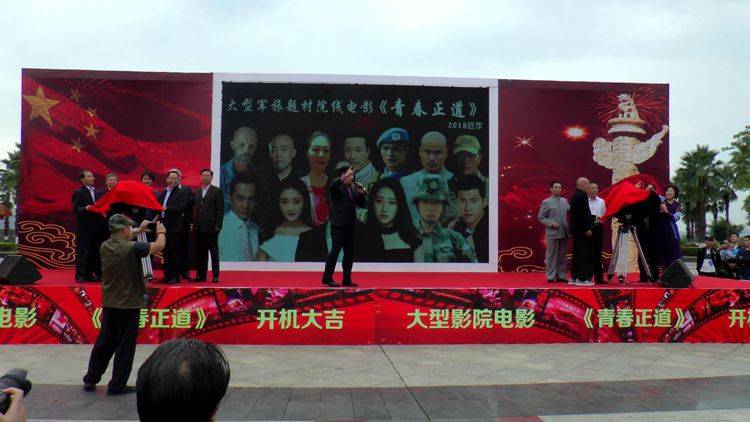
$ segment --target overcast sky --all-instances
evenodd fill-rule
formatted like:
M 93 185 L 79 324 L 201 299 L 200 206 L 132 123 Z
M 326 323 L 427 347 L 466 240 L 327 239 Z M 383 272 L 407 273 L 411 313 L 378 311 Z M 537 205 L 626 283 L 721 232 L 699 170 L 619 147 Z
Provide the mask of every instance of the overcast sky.
M 750 0 L 665 1 L 547 0 L 501 1 L 433 0 L 327 1 L 74 1 L 7 0 L 0 2 L 0 158 L 20 139 L 21 68 L 91 69 L 153 71 L 255 73 L 304 73 L 460 77 L 661 83 L 670 83 L 670 160 L 673 171 L 683 153 L 702 143 L 717 149 L 729 145 L 733 135 L 750 123 Z

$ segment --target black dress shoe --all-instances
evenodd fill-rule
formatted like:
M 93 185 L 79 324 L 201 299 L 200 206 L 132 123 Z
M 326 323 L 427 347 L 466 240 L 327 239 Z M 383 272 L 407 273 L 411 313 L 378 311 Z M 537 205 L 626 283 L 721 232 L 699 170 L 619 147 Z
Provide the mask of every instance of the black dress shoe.
M 96 384 L 90 383 L 84 383 L 83 387 L 84 391 L 90 392 L 95 390 L 96 386 Z
M 136 388 L 131 386 L 124 386 L 124 387 L 117 389 L 108 389 L 107 394 L 109 396 L 114 396 L 118 395 L 131 394 L 136 392 Z
M 555 282 L 562 283 L 568 283 L 568 280 L 564 278 L 559 278 L 555 280 L 557 281 Z
M 215 277 L 212 279 L 212 283 L 217 284 L 219 283 L 219 277 Z
M 76 276 L 75 279 L 76 282 L 79 283 L 83 283 L 87 280 L 84 277 L 80 276 Z
M 342 282 L 342 286 L 347 287 L 358 287 L 358 284 L 355 283 L 351 280 L 346 280 Z
M 322 284 L 332 287 L 338 287 L 339 285 L 330 277 L 324 277 L 322 280 Z
M 206 277 L 202 276 L 199 276 L 193 279 L 190 279 L 191 282 L 204 282 L 206 281 Z
M 166 284 L 176 284 L 180 283 L 180 279 L 178 278 L 171 278 L 163 282 Z
M 547 282 L 550 283 L 555 283 L 555 280 L 553 279 L 548 279 Z

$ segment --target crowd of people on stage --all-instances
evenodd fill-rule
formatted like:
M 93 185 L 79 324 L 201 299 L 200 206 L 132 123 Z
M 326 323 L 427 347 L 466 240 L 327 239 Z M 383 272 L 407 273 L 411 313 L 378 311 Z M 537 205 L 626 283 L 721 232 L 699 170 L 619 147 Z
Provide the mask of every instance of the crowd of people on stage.
M 164 225 L 166 238 L 163 254 L 163 268 L 164 276 L 160 281 L 169 284 L 177 284 L 183 279 L 194 281 L 206 281 L 209 254 L 211 259 L 213 283 L 219 283 L 219 257 L 218 240 L 225 218 L 223 194 L 220 189 L 212 184 L 213 171 L 207 168 L 200 171 L 201 185 L 193 191 L 190 187 L 181 185 L 182 173 L 179 169 L 170 169 L 166 175 L 166 188 L 161 191 L 153 189 L 154 198 L 162 205 L 161 211 L 148 209 L 122 203 L 113 203 L 105 216 L 91 210 L 92 205 L 110 190 L 115 189 L 119 181 L 117 175 L 109 174 L 105 177 L 106 189 L 97 191 L 94 186 L 95 178 L 91 171 L 83 170 L 80 174 L 81 187 L 72 194 L 72 206 L 77 219 L 76 267 L 75 281 L 79 283 L 102 281 L 100 246 L 110 235 L 108 223 L 113 215 L 124 215 L 132 219 L 136 225 L 146 221 L 158 221 Z M 196 277 L 191 279 L 189 272 L 189 245 L 191 231 L 195 239 L 195 257 Z M 144 172 L 141 176 L 141 182 L 150 188 L 156 178 L 151 172 Z M 145 231 L 148 240 L 155 239 L 155 230 Z
M 698 250 L 696 261 L 696 269 L 700 275 L 716 277 L 746 280 L 750 281 L 750 236 L 743 236 L 741 239 L 737 233 L 731 233 L 728 239 L 723 240 L 719 243 L 714 236 L 706 236 L 704 247 Z
M 331 173 L 333 155 L 341 156 L 354 168 L 356 181 L 366 189 L 366 206 L 357 210 L 356 237 L 371 240 L 367 247 L 359 247 L 354 257 L 358 262 L 488 262 L 487 210 L 489 190 L 488 180 L 479 169 L 482 159 L 482 146 L 476 136 L 460 135 L 451 143 L 443 133 L 428 131 L 415 143 L 406 129 L 394 127 L 381 132 L 376 140 L 360 134 L 349 136 L 337 142 L 324 132 L 314 130 L 304 141 L 304 151 L 299 150 L 303 140 L 284 134 L 275 134 L 264 145 L 254 128 L 243 126 L 234 131 L 227 150 L 231 150 L 231 157 L 221 165 L 221 184 L 226 204 L 226 221 L 234 227 L 247 227 L 246 233 L 221 231 L 220 240 L 222 261 L 324 261 L 331 247 L 331 201 L 328 184 L 336 176 Z M 417 149 L 421 168 L 410 168 L 410 152 Z M 378 169 L 373 160 L 383 163 Z M 256 206 L 260 202 L 269 206 Z
M 576 189 L 569 202 L 562 196 L 563 184 L 558 181 L 553 181 L 550 186 L 551 196 L 542 201 L 537 219 L 544 225 L 547 248 L 545 258 L 546 279 L 549 283 L 564 282 L 575 285 L 591 286 L 605 283 L 602 260 L 603 236 L 603 218 L 607 213 L 607 206 L 604 200 L 598 196 L 599 188 L 597 183 L 582 177 L 576 180 Z M 639 258 L 639 282 L 654 283 L 659 279 L 660 272 L 682 257 L 679 231 L 676 223 L 681 217 L 678 188 L 670 184 L 651 209 L 632 223 L 646 262 L 645 267 Z M 572 264 L 569 279 L 567 275 L 567 240 L 572 237 Z M 648 191 L 655 191 L 654 185 L 649 184 L 644 187 L 641 182 L 637 182 L 634 187 Z M 619 236 L 618 230 L 613 230 L 614 236 Z

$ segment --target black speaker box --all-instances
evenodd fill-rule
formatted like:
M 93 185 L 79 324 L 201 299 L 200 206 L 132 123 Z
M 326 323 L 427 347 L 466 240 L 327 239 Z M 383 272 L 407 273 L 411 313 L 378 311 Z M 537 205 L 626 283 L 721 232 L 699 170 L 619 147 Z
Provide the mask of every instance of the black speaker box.
M 695 278 L 683 260 L 679 259 L 668 266 L 664 271 L 661 277 L 661 281 L 669 287 L 676 288 L 680 288 L 689 287 Z
M 22 255 L 7 255 L 0 263 L 0 284 L 19 285 L 28 285 L 33 284 L 42 278 L 42 276 L 34 265 Z

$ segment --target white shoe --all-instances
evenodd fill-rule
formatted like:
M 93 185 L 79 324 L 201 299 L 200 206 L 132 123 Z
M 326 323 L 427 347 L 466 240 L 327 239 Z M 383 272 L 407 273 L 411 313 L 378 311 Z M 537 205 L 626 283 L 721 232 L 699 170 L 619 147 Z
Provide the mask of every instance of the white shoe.
M 581 286 L 594 286 L 595 284 L 594 282 L 587 280 L 579 280 L 576 285 Z
M 578 282 L 580 282 L 576 279 L 570 279 L 568 282 L 569 285 L 578 285 Z

